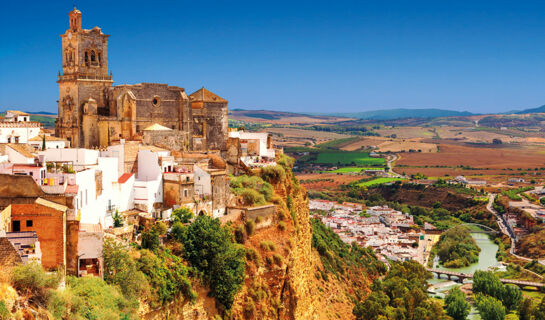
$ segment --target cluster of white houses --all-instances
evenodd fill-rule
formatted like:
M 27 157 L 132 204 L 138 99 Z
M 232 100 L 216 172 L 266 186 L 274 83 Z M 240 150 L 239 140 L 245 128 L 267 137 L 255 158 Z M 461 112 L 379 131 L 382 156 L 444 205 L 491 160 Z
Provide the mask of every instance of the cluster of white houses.
M 327 212 L 327 215 L 317 215 L 326 226 L 330 227 L 344 242 L 349 243 L 355 242 L 362 246 L 372 247 L 381 260 L 403 261 L 417 258 L 418 251 L 415 245 L 423 234 L 415 231 L 412 227 L 414 223 L 412 216 L 390 208 L 386 206 L 382 206 L 370 207 L 365 210 L 364 206 L 360 204 L 340 204 L 334 201 L 318 200 L 309 200 L 309 206 L 310 212 L 318 210 L 322 212 Z
M 252 168 L 275 164 L 275 154 L 269 134 L 234 131 L 229 134 L 229 144 L 232 148 L 223 153 L 215 152 L 195 152 L 170 150 L 140 141 L 120 141 L 102 149 L 69 148 L 67 142 L 46 135 L 39 123 L 31 122 L 28 115 L 21 112 L 10 111 L 0 122 L 0 225 L 0 266 L 17 262 L 40 261 L 47 268 L 66 267 L 79 275 L 88 274 L 102 275 L 102 238 L 125 233 L 124 229 L 114 228 L 114 217 L 117 213 L 128 225 L 130 221 L 143 220 L 169 219 L 173 209 L 185 207 L 193 211 L 195 215 L 207 215 L 217 218 L 228 216 L 230 210 L 240 211 L 240 204 L 230 192 L 228 174 L 244 172 L 244 168 Z M 150 130 L 157 130 L 158 126 L 154 125 Z

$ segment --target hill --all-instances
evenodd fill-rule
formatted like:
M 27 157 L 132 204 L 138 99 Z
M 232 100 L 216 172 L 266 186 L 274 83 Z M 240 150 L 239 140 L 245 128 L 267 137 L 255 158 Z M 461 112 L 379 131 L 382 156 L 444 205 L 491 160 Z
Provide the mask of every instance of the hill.
M 351 120 L 349 118 L 325 115 L 313 115 L 289 112 L 285 112 L 266 110 L 246 110 L 237 108 L 229 110 L 229 118 L 238 121 L 253 122 L 273 124 L 307 124 L 326 123 L 330 123 L 347 120 Z
M 432 108 L 418 109 L 396 108 L 398 109 L 389 109 L 377 110 L 353 113 L 341 113 L 329 114 L 333 116 L 348 117 L 361 119 L 376 120 L 389 120 L 407 118 L 437 118 L 441 117 L 464 116 L 476 115 L 466 111 L 458 111 Z
M 545 105 L 542 105 L 542 106 L 535 108 L 526 109 L 521 111 L 515 112 L 515 114 L 523 114 L 540 113 L 545 113 Z

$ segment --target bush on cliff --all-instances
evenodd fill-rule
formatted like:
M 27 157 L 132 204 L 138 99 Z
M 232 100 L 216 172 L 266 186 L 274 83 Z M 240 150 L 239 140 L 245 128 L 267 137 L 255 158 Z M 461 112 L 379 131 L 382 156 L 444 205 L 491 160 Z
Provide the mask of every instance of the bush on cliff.
M 232 232 L 229 227 L 221 226 L 220 221 L 207 216 L 199 216 L 187 229 L 182 240 L 184 247 L 184 254 L 186 258 L 201 274 L 204 281 L 209 285 L 211 292 L 210 292 L 225 309 L 230 309 L 233 303 L 235 295 L 241 287 L 244 279 L 245 267 L 245 251 L 243 247 L 234 242 Z
M 63 290 L 53 291 L 48 304 L 48 309 L 56 319 L 94 319 L 117 320 L 123 317 L 128 318 L 135 310 L 135 305 L 127 300 L 116 288 L 105 283 L 102 279 L 94 277 L 85 277 L 81 278 L 71 277 L 67 277 L 67 287 Z
M 339 276 L 345 273 L 347 269 L 354 268 L 364 270 L 372 275 L 378 275 L 386 271 L 384 264 L 377 259 L 371 248 L 363 248 L 356 244 L 349 245 L 343 242 L 337 234 L 327 227 L 318 219 L 311 219 L 312 229 L 312 245 L 319 253 L 325 269 L 330 272 Z
M 276 183 L 280 182 L 284 180 L 286 176 L 286 170 L 283 166 L 277 165 L 274 165 L 270 166 L 266 166 L 261 169 L 261 175 L 263 179 L 264 180 L 270 183 Z
M 31 297 L 31 301 L 39 303 L 43 303 L 47 301 L 51 289 L 56 289 L 58 286 L 61 278 L 59 274 L 57 273 L 52 274 L 46 273 L 42 266 L 37 263 L 31 263 L 15 267 L 11 276 L 11 284 L 18 292 Z

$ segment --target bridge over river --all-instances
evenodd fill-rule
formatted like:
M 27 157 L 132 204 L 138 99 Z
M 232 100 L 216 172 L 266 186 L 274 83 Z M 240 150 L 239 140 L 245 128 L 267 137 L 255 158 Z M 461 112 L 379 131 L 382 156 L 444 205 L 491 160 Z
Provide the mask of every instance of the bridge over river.
M 448 280 L 453 280 L 462 284 L 465 279 L 469 279 L 473 278 L 473 274 L 467 273 L 462 273 L 444 270 L 434 269 L 426 269 L 430 272 L 436 274 L 439 279 L 443 275 L 447 276 Z M 500 279 L 501 282 L 505 284 L 510 284 L 515 285 L 522 289 L 522 288 L 527 287 L 534 287 L 539 290 L 541 288 L 545 287 L 545 283 L 524 281 L 508 279 Z

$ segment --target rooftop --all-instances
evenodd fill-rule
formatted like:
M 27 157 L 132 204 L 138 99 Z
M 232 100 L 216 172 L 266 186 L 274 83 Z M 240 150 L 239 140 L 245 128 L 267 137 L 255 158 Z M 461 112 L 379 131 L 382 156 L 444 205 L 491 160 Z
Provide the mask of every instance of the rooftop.
M 202 88 L 196 91 L 189 96 L 190 101 L 209 102 L 227 103 L 228 101 L 211 92 L 203 87 Z

